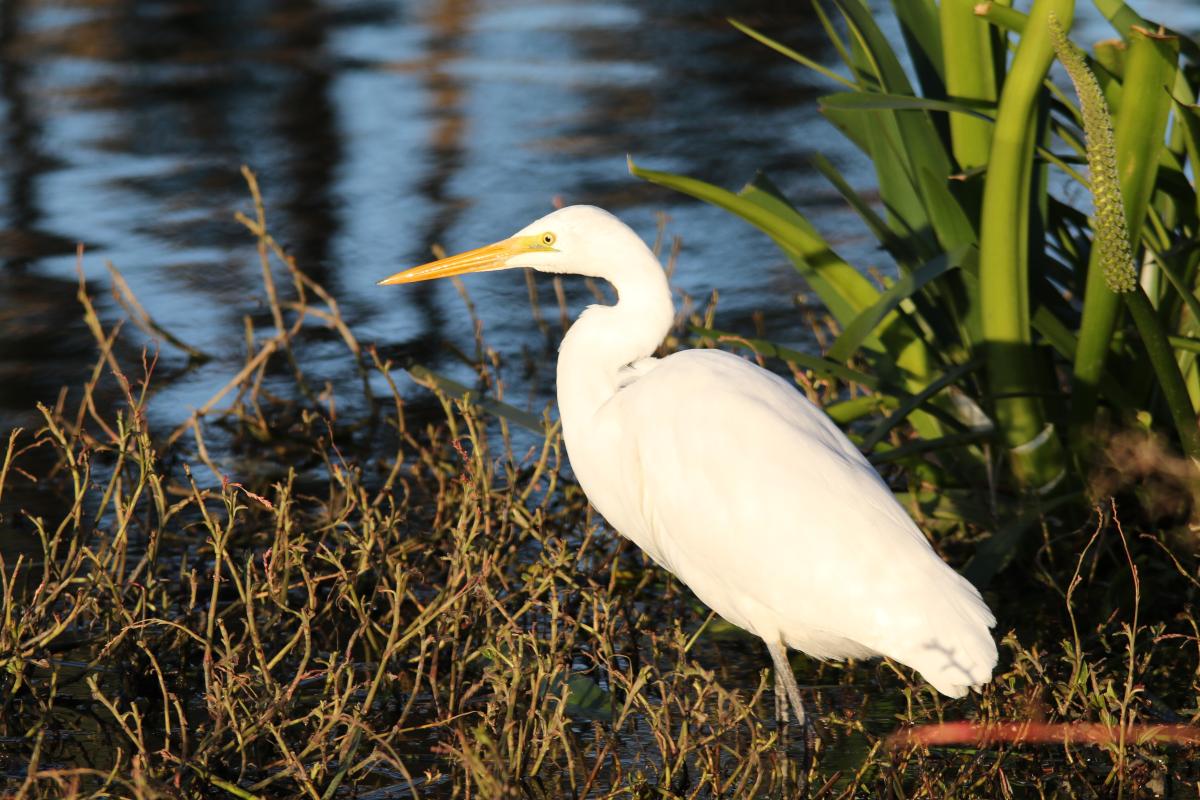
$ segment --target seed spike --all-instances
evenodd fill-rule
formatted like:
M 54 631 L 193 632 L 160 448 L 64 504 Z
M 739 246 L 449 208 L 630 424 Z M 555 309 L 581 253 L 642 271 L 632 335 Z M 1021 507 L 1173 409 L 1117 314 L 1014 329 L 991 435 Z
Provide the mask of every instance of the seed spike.
M 1080 100 L 1087 145 L 1086 149 L 1095 213 L 1095 246 L 1100 247 L 1100 262 L 1108 287 L 1115 293 L 1131 292 L 1136 286 L 1137 274 L 1129 238 L 1125 210 L 1118 177 L 1117 158 L 1112 120 L 1102 91 L 1093 73 L 1087 66 L 1082 52 L 1068 38 L 1054 13 L 1049 18 L 1051 40 L 1059 59 L 1071 79 Z

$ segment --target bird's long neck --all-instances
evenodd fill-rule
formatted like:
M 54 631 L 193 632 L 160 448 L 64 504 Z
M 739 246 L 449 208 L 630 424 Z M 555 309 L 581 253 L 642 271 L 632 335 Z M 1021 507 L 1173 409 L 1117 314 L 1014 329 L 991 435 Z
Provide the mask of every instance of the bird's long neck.
M 603 276 L 613 284 L 619 300 L 614 306 L 590 306 L 573 324 L 561 343 L 557 368 L 557 390 L 560 414 L 568 447 L 574 438 L 572 432 L 590 424 L 597 410 L 618 390 L 618 374 L 622 367 L 653 354 L 668 332 L 674 318 L 674 308 L 665 274 L 654 255 L 638 241 L 640 247 L 626 253 L 621 268 Z

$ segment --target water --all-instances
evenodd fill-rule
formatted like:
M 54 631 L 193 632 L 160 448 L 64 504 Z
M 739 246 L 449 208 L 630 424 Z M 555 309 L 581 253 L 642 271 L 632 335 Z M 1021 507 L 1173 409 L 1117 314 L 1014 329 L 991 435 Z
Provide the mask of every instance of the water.
M 573 2 L 514 0 L 238 2 L 217 4 L 7 0 L 0 9 L 0 125 L 6 154 L 0 172 L 0 422 L 29 424 L 33 401 L 52 401 L 61 385 L 79 382 L 95 354 L 75 299 L 77 241 L 87 246 L 82 268 L 107 320 L 121 315 L 108 293 L 107 259 L 118 265 L 147 309 L 182 339 L 218 357 L 202 369 L 183 370 L 184 357 L 167 349 L 160 374 L 171 374 L 153 408 L 164 424 L 179 419 L 223 384 L 243 358 L 242 317 L 268 325 L 253 242 L 231 215 L 250 206 L 238 165 L 249 164 L 263 181 L 271 228 L 307 272 L 334 293 L 360 338 L 453 373 L 443 341 L 469 347 L 473 331 L 460 299 L 450 284 L 380 289 L 377 279 L 427 258 L 433 242 L 458 250 L 502 238 L 561 201 L 594 203 L 615 211 L 649 239 L 661 210 L 685 243 L 675 281 L 678 290 L 701 298 L 720 288 L 719 327 L 751 331 L 750 313 L 761 310 L 769 336 L 802 343 L 806 335 L 794 305 L 805 286 L 767 240 L 724 213 L 629 177 L 624 157 L 735 187 L 762 167 L 773 175 L 853 262 L 887 267 L 864 230 L 804 159 L 816 149 L 829 154 L 858 186 L 870 185 L 868 166 L 815 114 L 815 97 L 835 88 L 737 33 L 723 19 L 733 13 L 806 53 L 831 61 L 818 25 L 804 4 L 769 1 Z M 537 410 L 548 400 L 553 346 L 531 325 L 525 284 L 518 274 L 505 273 L 469 279 L 488 343 L 512 360 L 523 353 L 536 367 L 523 403 Z M 1198 7 L 1181 1 L 1150 3 L 1142 9 L 1183 27 L 1200 28 Z M 333 343 L 321 378 L 338 380 L 351 368 Z M 1111 34 L 1093 12 L 1078 37 L 1085 42 Z M 585 286 L 568 283 L 571 311 L 592 300 Z
M 177 419 L 223 384 L 242 357 L 242 316 L 267 322 L 253 242 L 231 215 L 250 206 L 238 165 L 247 163 L 261 175 L 272 230 L 307 272 L 333 292 L 363 341 L 407 345 L 439 367 L 441 341 L 470 342 L 472 329 L 452 285 L 380 290 L 377 279 L 427 258 L 432 242 L 457 250 L 500 238 L 551 209 L 555 199 L 609 206 L 649 237 L 659 209 L 673 215 L 671 230 L 688 238 L 679 284 L 697 294 L 720 285 L 730 314 L 762 306 L 761 286 L 772 280 L 785 298 L 802 287 L 769 245 L 706 209 L 632 179 L 624 168 L 626 152 L 657 165 L 736 183 L 762 164 L 779 167 L 794 163 L 797 107 L 810 99 L 799 74 L 723 24 L 719 2 L 697 12 L 686 2 L 643 12 L 637 4 L 478 2 L 436 3 L 325 2 L 228 4 L 219 14 L 189 3 L 6 3 L 0 51 L 4 57 L 1 115 L 8 154 L 0 181 L 0 318 L 4 334 L 0 408 L 9 422 L 27 418 L 34 400 L 52 401 L 60 385 L 81 380 L 94 352 L 75 299 L 75 242 L 85 243 L 84 272 L 109 319 L 120 315 L 107 293 L 106 259 L 118 265 L 149 312 L 187 342 L 218 356 L 213 363 L 175 378 L 154 405 L 162 420 Z M 525 282 L 512 273 L 470 280 L 489 342 L 505 353 L 546 349 L 529 318 Z M 784 31 L 800 31 L 806 19 L 773 11 Z M 572 283 L 568 297 L 575 308 L 591 295 Z M 182 366 L 182 356 L 167 351 L 164 369 Z M 331 357 L 327 379 L 349 366 Z

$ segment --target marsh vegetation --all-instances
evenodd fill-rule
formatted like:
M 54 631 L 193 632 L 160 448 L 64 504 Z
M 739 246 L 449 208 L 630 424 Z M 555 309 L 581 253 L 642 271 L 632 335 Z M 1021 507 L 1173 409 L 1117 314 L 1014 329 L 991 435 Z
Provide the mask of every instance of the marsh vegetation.
M 247 359 L 221 396 L 171 431 L 150 429 L 158 353 L 119 345 L 129 325 L 101 323 L 82 283 L 78 297 L 98 347 L 95 368 L 42 414 L 40 428 L 10 433 L 0 474 L 5 522 L 40 545 L 4 565 L 0 739 L 7 791 L 22 797 L 458 797 L 791 796 L 798 784 L 795 745 L 780 741 L 762 643 L 712 618 L 688 591 L 600 523 L 568 476 L 556 427 L 491 400 L 486 409 L 431 377 L 427 392 L 402 392 L 403 369 L 355 337 L 332 299 L 269 236 L 260 207 L 242 218 L 257 241 L 279 328 L 246 332 Z M 1078 523 L 1049 517 L 1029 561 L 988 596 L 1001 621 L 1002 663 L 995 682 L 966 700 L 947 703 L 911 673 L 890 663 L 820 664 L 796 658 L 807 700 L 823 722 L 809 785 L 813 797 L 1107 795 L 1117 786 L 1186 795 L 1199 779 L 1191 733 L 1199 688 L 1194 556 L 1163 530 L 1120 524 L 1118 502 L 1104 502 Z M 929 746 L 905 739 L 903 732 L 957 720 L 989 725 L 1094 721 L 1106 734 L 1079 728 L 1076 741 L 1039 744 L 1036 724 L 1017 737 L 997 726 L 991 743 Z M 305 377 L 308 350 L 332 335 L 362 370 L 361 398 L 338 407 Z M 960 563 L 984 532 L 963 523 L 937 540 L 947 557 Z M 480 349 L 479 384 L 502 397 L 502 370 Z M 793 365 L 817 394 L 831 385 Z M 214 438 L 229 457 L 210 457 Z
M 889 662 L 832 664 L 794 658 L 806 703 L 821 723 L 813 761 L 803 776 L 795 742 L 776 727 L 768 657 L 760 642 L 714 617 L 680 584 L 602 524 L 572 480 L 555 420 L 509 403 L 530 367 L 493 349 L 466 285 L 457 300 L 476 333 L 453 380 L 428 369 L 407 349 L 373 345 L 318 275 L 275 238 L 253 173 L 238 217 L 246 254 L 259 261 L 261 311 L 209 337 L 242 342 L 242 363 L 216 362 L 222 377 L 191 411 L 160 391 L 210 355 L 144 310 L 116 264 L 107 276 L 119 314 L 106 313 L 81 277 L 76 302 L 90 339 L 91 363 L 0 443 L 0 525 L 13 543 L 0 551 L 0 790 L 17 797 L 465 798 L 754 797 L 807 797 L 1194 797 L 1200 786 L 1200 573 L 1191 421 L 1198 401 L 1197 139 L 1195 43 L 1160 30 L 1117 1 L 1098 3 L 1126 38 L 1084 58 L 1117 122 L 1113 158 L 1126 214 L 1127 262 L 1088 216 L 1086 109 L 1046 76 L 1055 55 L 1047 10 L 1069 28 L 1070 3 L 1039 0 L 1028 18 L 995 4 L 983 21 L 960 2 L 897 4 L 918 82 L 857 0 L 838 0 L 839 21 L 819 13 L 847 67 L 830 78 L 849 90 L 822 101 L 825 112 L 873 162 L 883 204 L 865 198 L 826 160 L 817 163 L 895 263 L 890 277 L 853 266 L 763 177 L 738 194 L 664 172 L 637 172 L 735 211 L 771 235 L 813 289 L 799 314 L 820 354 L 715 327 L 713 302 L 686 302 L 667 345 L 734 348 L 787 375 L 852 433 L 945 558 L 979 582 L 1000 623 L 1001 665 L 983 692 L 949 703 L 909 671 Z M 941 49 L 974 40 L 970 69 L 947 70 Z M 542 309 L 531 285 L 531 324 L 550 329 L 567 309 Z M 1018 133 L 1013 151 L 981 146 L 1002 130 Z M 659 229 L 664 261 L 678 253 Z

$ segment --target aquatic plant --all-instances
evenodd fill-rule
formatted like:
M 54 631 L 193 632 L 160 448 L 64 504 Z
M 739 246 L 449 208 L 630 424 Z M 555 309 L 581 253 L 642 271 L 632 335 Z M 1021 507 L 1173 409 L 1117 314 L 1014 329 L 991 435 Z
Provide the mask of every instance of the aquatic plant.
M 634 174 L 730 210 L 770 236 L 806 279 L 839 333 L 819 359 L 768 342 L 742 343 L 836 384 L 831 413 L 860 430 L 860 443 L 877 461 L 903 464 L 930 504 L 998 532 L 970 567 L 975 580 L 985 580 L 1006 564 L 1038 513 L 1100 496 L 1090 491 L 1108 439 L 1122 429 L 1150 430 L 1192 460 L 1200 459 L 1197 271 L 1200 255 L 1195 166 L 1200 155 L 1200 116 L 1194 103 L 1200 80 L 1198 43 L 1148 22 L 1119 0 L 1095 2 L 1123 38 L 1100 44 L 1090 59 L 1069 42 L 1074 0 L 1035 0 L 1026 15 L 1004 4 L 954 0 L 894 3 L 913 75 L 861 0 L 832 0 L 845 31 L 819 0 L 813 6 L 844 69 L 834 71 L 735 21 L 731 24 L 844 90 L 821 98 L 820 110 L 874 165 L 880 201 L 868 201 L 820 154 L 811 162 L 855 210 L 894 266 L 894 277 L 872 286 L 863 265 L 850 265 L 766 176 L 760 174 L 736 194 L 696 179 L 632 166 Z M 1056 54 L 1079 88 L 1080 104 L 1050 78 Z M 991 501 L 981 517 L 949 499 L 985 490 Z M 715 343 L 727 332 L 698 328 L 695 335 Z

